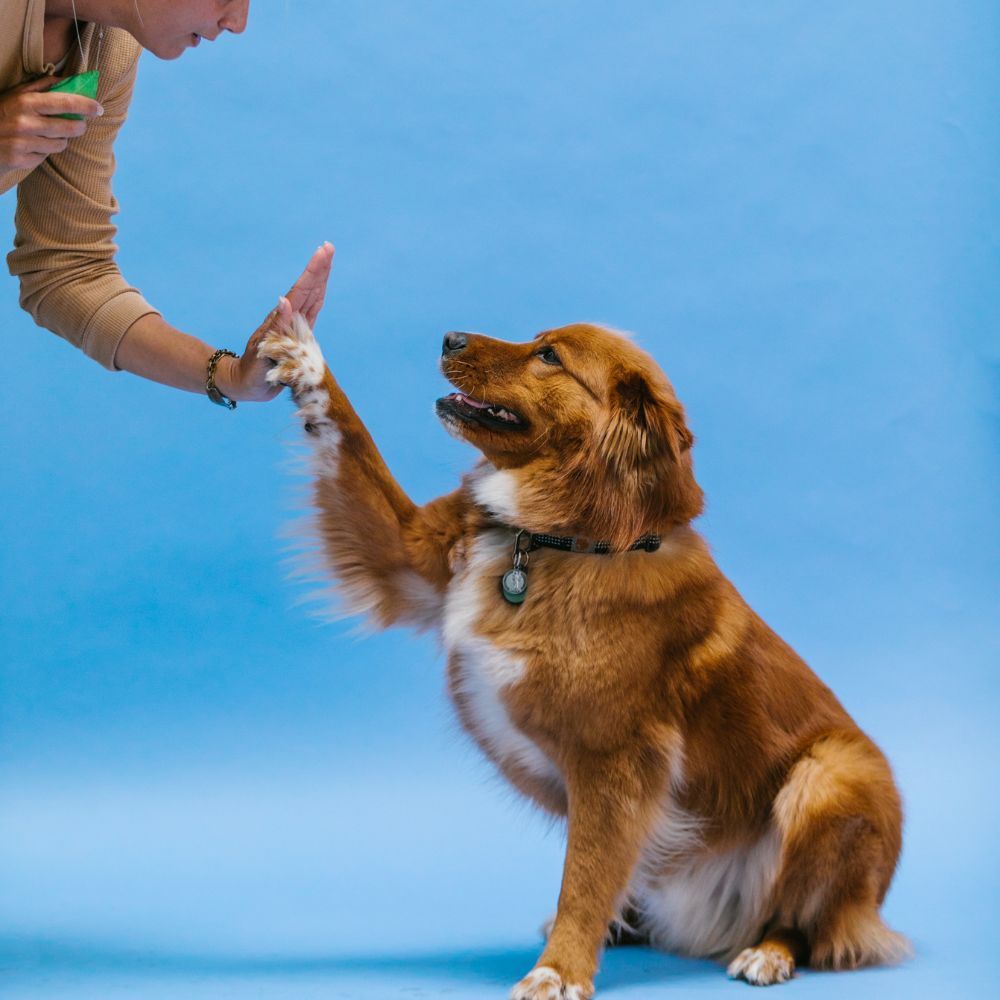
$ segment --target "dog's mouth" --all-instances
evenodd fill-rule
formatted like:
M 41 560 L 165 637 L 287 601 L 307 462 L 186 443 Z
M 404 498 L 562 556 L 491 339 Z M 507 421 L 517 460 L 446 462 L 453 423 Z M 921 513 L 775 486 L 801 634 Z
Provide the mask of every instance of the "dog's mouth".
M 525 419 L 509 408 L 475 399 L 461 392 L 455 392 L 438 400 L 436 406 L 437 414 L 444 419 L 455 418 L 465 423 L 478 424 L 492 429 L 505 431 L 523 429 L 526 425 Z

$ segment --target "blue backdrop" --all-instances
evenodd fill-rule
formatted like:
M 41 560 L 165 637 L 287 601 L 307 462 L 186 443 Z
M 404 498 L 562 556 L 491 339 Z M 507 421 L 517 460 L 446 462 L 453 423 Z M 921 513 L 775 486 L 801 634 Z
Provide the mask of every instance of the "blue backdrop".
M 701 522 L 721 564 L 754 607 L 813 665 L 893 760 L 909 810 L 905 854 L 886 914 L 915 941 L 918 957 L 904 968 L 837 975 L 806 972 L 784 989 L 819 996 L 991 997 L 998 936 L 997 803 L 997 443 L 1000 10 L 994 2 L 662 2 L 427 3 L 302 0 L 254 4 L 249 30 L 166 65 L 146 56 L 118 156 L 122 269 L 176 325 L 238 349 L 323 238 L 338 246 L 330 299 L 318 330 L 330 361 L 404 486 L 420 501 L 449 490 L 474 455 L 442 432 L 430 407 L 445 385 L 434 367 L 443 330 L 476 329 L 514 340 L 581 318 L 631 329 L 662 363 L 687 406 L 709 510 Z M 394 632 L 359 641 L 346 628 L 317 626 L 284 576 L 281 531 L 296 503 L 286 444 L 297 439 L 287 400 L 225 412 L 202 399 L 104 371 L 17 311 L 15 282 L 5 279 L 0 300 L 4 377 L 0 720 L 0 991 L 14 997 L 500 997 L 534 962 L 538 926 L 556 904 L 562 833 L 516 803 L 459 735 L 443 693 L 441 658 L 432 640 Z M 609 998 L 740 991 L 717 967 L 636 950 L 608 954 L 597 987 Z M 0 199 L 9 243 L 14 202 Z

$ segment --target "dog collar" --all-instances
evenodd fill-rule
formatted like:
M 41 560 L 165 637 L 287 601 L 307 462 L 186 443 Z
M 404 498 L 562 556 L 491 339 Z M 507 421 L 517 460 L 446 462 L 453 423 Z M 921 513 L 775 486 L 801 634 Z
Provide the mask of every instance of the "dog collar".
M 505 599 L 512 604 L 521 604 L 526 596 L 528 581 L 526 572 L 530 553 L 540 548 L 549 548 L 581 554 L 611 554 L 612 548 L 611 543 L 606 541 L 594 542 L 582 536 L 558 536 L 542 533 L 533 533 L 522 529 L 516 531 L 512 558 L 513 567 L 504 574 L 501 580 L 501 591 Z M 628 551 L 656 552 L 661 544 L 661 537 L 656 534 L 645 534 L 630 546 Z

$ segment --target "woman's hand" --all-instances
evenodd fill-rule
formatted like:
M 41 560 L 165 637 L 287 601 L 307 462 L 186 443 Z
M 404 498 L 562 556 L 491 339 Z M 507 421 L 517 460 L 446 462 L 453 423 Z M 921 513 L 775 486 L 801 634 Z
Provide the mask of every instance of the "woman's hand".
M 39 165 L 49 156 L 64 150 L 70 139 L 82 135 L 86 129 L 90 119 L 103 115 L 103 109 L 99 103 L 81 95 L 46 92 L 59 81 L 59 77 L 46 77 L 17 86 L 0 94 L 0 174 L 16 170 L 33 169 Z M 61 114 L 76 114 L 84 116 L 81 121 L 54 117 Z
M 277 324 L 289 324 L 294 312 L 300 312 L 305 317 L 310 326 L 314 326 L 324 302 L 327 284 L 334 256 L 334 246 L 325 242 L 314 253 L 305 270 L 287 294 L 249 339 L 240 359 L 223 358 L 217 369 L 216 384 L 225 395 L 237 401 L 264 401 L 274 398 L 281 389 L 268 383 L 266 377 L 269 367 L 257 354 L 258 345 L 264 336 Z

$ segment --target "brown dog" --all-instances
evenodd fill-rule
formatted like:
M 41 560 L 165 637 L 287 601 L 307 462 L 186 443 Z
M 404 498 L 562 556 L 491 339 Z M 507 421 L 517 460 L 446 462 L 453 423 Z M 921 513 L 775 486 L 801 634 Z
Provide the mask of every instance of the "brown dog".
M 314 450 L 318 542 L 350 612 L 369 615 L 381 627 L 402 623 L 439 629 L 447 651 L 450 692 L 464 727 L 510 782 L 547 811 L 568 818 L 568 840 L 561 893 L 546 947 L 535 968 L 512 991 L 517 1000 L 590 998 L 601 947 L 614 926 L 671 951 L 728 960 L 729 974 L 762 985 L 788 980 L 797 962 L 834 969 L 898 960 L 908 946 L 878 915 L 901 849 L 901 806 L 887 760 L 802 660 L 751 610 L 718 568 L 690 523 L 702 510 L 702 494 L 691 469 L 692 437 L 672 388 L 652 359 L 623 337 L 595 326 L 575 325 L 543 333 L 524 345 L 456 332 L 446 335 L 441 369 L 458 390 L 437 402 L 437 412 L 449 431 L 476 446 L 485 457 L 456 491 L 418 508 L 389 473 L 364 426 L 329 371 L 306 323 L 297 317 L 291 330 L 269 336 L 261 348 L 274 381 L 290 386 Z

